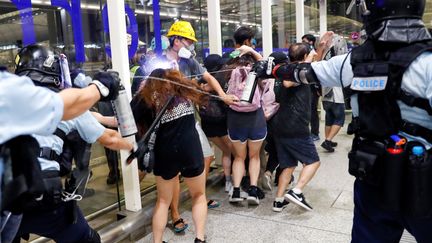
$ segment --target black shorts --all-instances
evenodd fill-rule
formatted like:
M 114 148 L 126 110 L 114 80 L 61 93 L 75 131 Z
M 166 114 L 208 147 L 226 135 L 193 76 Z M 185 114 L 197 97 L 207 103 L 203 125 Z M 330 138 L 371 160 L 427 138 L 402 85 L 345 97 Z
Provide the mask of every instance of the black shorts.
M 308 165 L 316 162 L 320 160 L 315 146 L 310 136 L 302 138 L 281 138 L 275 135 L 275 142 L 279 164 L 281 169 L 292 167 L 296 167 L 298 164 L 298 162 Z
M 345 117 L 345 104 L 343 103 L 335 103 L 333 102 L 323 101 L 323 107 L 325 111 L 325 125 L 328 126 L 337 125 L 342 127 L 344 125 Z
M 228 134 L 227 129 L 227 124 L 225 119 L 224 121 L 215 123 L 209 122 L 202 120 L 201 123 L 202 128 L 206 136 L 210 138 L 215 137 L 222 137 L 227 135 Z
M 198 176 L 202 174 L 204 170 L 204 157 L 198 133 L 195 127 L 195 120 L 192 114 L 192 116 L 182 118 L 182 129 L 170 134 L 172 136 L 166 136 L 161 138 L 157 136 L 155 150 L 155 156 L 154 175 L 159 176 L 166 180 L 169 180 L 181 173 L 182 176 L 189 178 Z

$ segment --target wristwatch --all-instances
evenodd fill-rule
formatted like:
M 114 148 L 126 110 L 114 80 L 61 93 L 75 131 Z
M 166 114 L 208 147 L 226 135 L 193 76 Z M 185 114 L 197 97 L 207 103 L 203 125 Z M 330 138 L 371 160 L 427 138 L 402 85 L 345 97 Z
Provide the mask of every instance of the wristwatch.
M 98 89 L 101 95 L 101 96 L 106 97 L 109 95 L 109 89 L 105 86 L 99 81 L 98 80 L 94 80 L 89 84 L 95 84 Z

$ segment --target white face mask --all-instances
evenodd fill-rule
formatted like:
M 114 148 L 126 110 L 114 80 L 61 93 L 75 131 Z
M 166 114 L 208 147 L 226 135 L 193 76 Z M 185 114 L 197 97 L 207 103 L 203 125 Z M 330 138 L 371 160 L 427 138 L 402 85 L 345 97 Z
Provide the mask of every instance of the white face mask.
M 185 47 L 182 47 L 178 52 L 178 56 L 182 58 L 188 59 L 192 56 L 192 52 Z

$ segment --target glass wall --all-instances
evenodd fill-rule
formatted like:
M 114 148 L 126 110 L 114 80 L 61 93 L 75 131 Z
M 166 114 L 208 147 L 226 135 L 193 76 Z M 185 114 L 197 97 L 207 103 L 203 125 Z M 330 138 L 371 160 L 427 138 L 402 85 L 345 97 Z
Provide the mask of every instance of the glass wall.
M 222 41 L 223 53 L 232 51 L 235 43 L 233 36 L 234 31 L 241 26 L 248 26 L 255 30 L 256 47 L 258 51 L 262 51 L 262 41 L 261 18 L 261 0 L 220 0 L 221 18 Z

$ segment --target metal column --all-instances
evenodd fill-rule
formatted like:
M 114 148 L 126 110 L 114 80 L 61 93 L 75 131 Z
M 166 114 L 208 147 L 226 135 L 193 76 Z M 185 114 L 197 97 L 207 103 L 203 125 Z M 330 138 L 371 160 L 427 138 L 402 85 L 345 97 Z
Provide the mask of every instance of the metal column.
M 110 41 L 112 56 L 112 62 L 113 70 L 118 72 L 130 99 L 131 99 L 130 81 L 130 74 L 128 56 L 128 52 L 126 32 L 125 7 L 124 0 L 107 0 L 108 15 L 110 30 Z M 138 211 L 142 208 L 140 193 L 140 188 L 138 174 L 138 169 L 136 160 L 128 166 L 125 161 L 130 152 L 122 150 L 120 153 L 121 159 L 122 175 L 126 209 L 132 211 Z M 130 143 L 135 143 L 134 135 L 126 138 Z
M 276 12 L 277 16 L 278 38 L 278 48 L 285 48 L 286 46 L 287 41 L 286 38 L 287 38 L 285 26 L 285 7 L 284 0 L 278 0 L 277 6 L 277 10 Z
M 207 0 L 207 8 L 208 22 L 209 48 L 210 54 L 217 54 L 222 55 L 222 38 L 221 31 L 220 8 L 220 1 L 218 0 Z
M 297 42 L 301 42 L 301 38 L 304 34 L 304 0 L 295 0 L 296 16 L 296 40 Z
M 266 0 L 261 0 L 262 18 L 262 29 L 263 49 L 263 57 L 267 57 L 268 56 L 272 53 L 273 49 L 272 30 L 272 14 L 271 9 L 272 1 Z
M 319 12 L 320 30 L 320 35 L 324 34 L 327 30 L 327 0 L 319 0 Z

